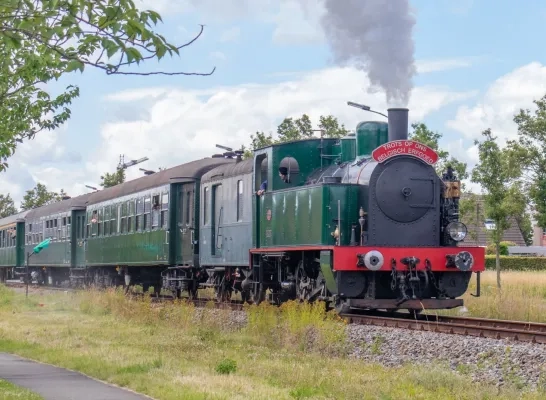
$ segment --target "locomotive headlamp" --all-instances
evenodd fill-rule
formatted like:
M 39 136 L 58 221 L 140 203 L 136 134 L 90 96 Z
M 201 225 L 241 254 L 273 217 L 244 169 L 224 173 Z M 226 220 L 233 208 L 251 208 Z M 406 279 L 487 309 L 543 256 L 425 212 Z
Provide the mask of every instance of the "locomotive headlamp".
M 467 234 L 467 229 L 466 225 L 461 222 L 452 222 L 448 224 L 446 228 L 449 235 L 453 240 L 458 241 L 463 241 Z

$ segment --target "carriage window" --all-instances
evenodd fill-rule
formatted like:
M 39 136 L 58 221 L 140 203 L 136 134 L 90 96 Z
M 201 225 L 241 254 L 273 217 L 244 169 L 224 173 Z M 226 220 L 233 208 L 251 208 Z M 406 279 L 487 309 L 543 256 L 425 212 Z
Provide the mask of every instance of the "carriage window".
M 168 229 L 168 215 L 169 197 L 169 193 L 163 193 L 162 195 L 161 216 L 161 225 L 164 229 Z
M 154 195 L 152 198 L 152 228 L 156 228 L 159 226 L 160 220 L 160 211 L 161 207 L 160 200 L 160 195 Z
M 145 230 L 149 230 L 150 228 L 151 220 L 150 222 L 151 204 L 151 200 L 149 196 L 144 197 L 144 216 L 143 221 L 144 219 L 143 225 L 143 229 Z
M 118 227 L 117 228 L 118 220 L 118 205 L 112 205 L 111 207 L 110 222 L 110 230 L 109 234 L 113 235 L 117 233 Z
M 243 182 L 244 181 L 240 180 L 237 183 L 237 221 L 242 221 L 243 209 Z
M 204 190 L 204 199 L 203 204 L 204 204 L 203 208 L 204 222 L 205 225 L 209 224 L 209 189 L 207 186 Z
M 103 213 L 103 212 L 102 208 L 101 210 L 100 208 L 98 212 L 97 225 L 97 236 L 101 236 L 102 234 Z
M 120 223 L 119 232 L 122 233 L 126 233 L 127 231 L 127 221 L 128 209 L 129 207 L 127 202 L 125 202 L 120 205 Z
M 133 232 L 134 230 L 134 226 L 133 222 L 134 220 L 136 200 L 132 200 L 128 202 L 128 210 L 127 227 L 127 231 L 129 232 Z
M 110 231 L 110 221 L 111 217 L 110 216 L 111 212 L 111 208 L 110 206 L 106 206 L 104 209 L 104 217 L 102 218 L 104 227 L 103 230 L 103 235 L 109 235 Z
M 138 198 L 140 199 L 137 199 L 136 208 L 136 219 L 135 217 L 136 223 L 135 230 L 137 231 L 141 230 L 143 225 L 142 223 L 144 207 L 144 203 L 142 198 Z

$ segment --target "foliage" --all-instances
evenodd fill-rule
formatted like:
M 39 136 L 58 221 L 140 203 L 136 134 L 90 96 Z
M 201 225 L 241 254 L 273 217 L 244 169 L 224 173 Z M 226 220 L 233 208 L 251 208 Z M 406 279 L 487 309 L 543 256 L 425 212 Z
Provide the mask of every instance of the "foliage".
M 329 138 L 340 138 L 345 136 L 350 133 L 345 127 L 343 123 L 340 127 L 337 119 L 331 115 L 326 116 L 319 116 L 319 123 L 318 127 L 323 131 L 323 136 Z
M 459 208 L 460 220 L 468 226 L 472 226 L 477 227 L 483 222 L 483 218 L 480 217 L 479 202 L 478 195 L 471 192 L 467 192 L 469 193 L 464 193 L 460 200 L 459 204 Z M 476 230 L 470 229 L 467 233 L 469 237 L 474 240 L 477 240 L 478 238 Z
M 34 189 L 27 190 L 23 198 L 21 205 L 21 210 L 28 210 L 50 204 L 56 202 L 61 201 L 66 194 L 62 188 L 60 193 L 48 191 L 46 186 L 38 182 Z
M 546 257 L 535 257 L 513 256 L 500 256 L 500 262 L 504 271 L 508 270 L 513 271 L 546 271 Z M 487 270 L 496 270 L 496 255 L 486 255 L 485 260 L 485 266 Z
M 295 120 L 292 118 L 285 118 L 277 128 L 278 141 L 282 143 L 286 142 L 299 140 L 313 137 L 313 131 L 312 124 L 308 115 L 304 113 L 301 118 Z
M 128 69 L 133 65 L 138 65 L 149 60 L 160 60 L 166 55 L 179 55 L 181 49 L 193 43 L 201 34 L 203 27 L 197 36 L 188 42 L 178 46 L 171 44 L 161 35 L 153 31 L 153 27 L 162 20 L 160 15 L 153 11 L 138 11 L 133 0 L 1 0 L 0 7 L 0 157 L 4 162 L 0 163 L 0 170 L 8 167 L 4 160 L 14 153 L 17 143 L 26 138 L 33 138 L 38 131 L 56 129 L 70 118 L 69 104 L 79 95 L 79 89 L 70 84 L 63 93 L 52 97 L 43 86 L 73 71 L 83 72 L 87 66 L 102 71 L 109 75 L 154 75 L 158 74 L 177 75 L 211 75 L 214 69 L 210 73 L 162 72 L 136 72 Z
M 490 129 L 486 129 L 482 134 L 485 140 L 480 143 L 477 139 L 474 143 L 478 146 L 479 154 L 479 162 L 472 172 L 472 181 L 481 185 L 485 193 L 484 197 L 485 201 L 486 215 L 493 220 L 495 224 L 495 228 L 489 231 L 493 242 L 496 246 L 497 266 L 496 264 L 497 276 L 497 286 L 501 288 L 500 271 L 500 244 L 505 230 L 510 227 L 509 216 L 522 215 L 522 208 L 524 211 L 526 203 L 520 204 L 514 203 L 514 199 L 517 195 L 519 188 L 517 180 L 520 174 L 519 170 L 511 167 L 506 149 L 501 150 L 497 142 Z
M 445 171 L 448 165 L 451 165 L 460 180 L 466 180 L 469 176 L 467 169 L 467 164 L 462 162 L 451 156 L 451 158 L 448 151 L 439 148 L 439 141 L 442 137 L 441 133 L 432 131 L 423 123 L 413 123 L 412 126 L 413 131 L 409 135 L 409 139 L 424 144 L 428 146 L 437 152 L 439 159 L 436 165 L 436 171 L 441 176 Z
M 236 372 L 237 368 L 237 364 L 235 360 L 229 359 L 222 359 L 216 366 L 215 371 L 220 374 L 228 374 Z
M 290 141 L 294 141 L 314 137 L 314 132 L 310 118 L 307 114 L 303 114 L 300 118 L 296 119 L 290 118 L 286 118 L 281 122 L 277 128 L 277 137 L 275 140 L 270 132 L 267 136 L 264 132 L 258 131 L 251 136 L 251 144 L 249 150 L 244 146 L 241 148 L 244 153 L 243 159 L 247 159 L 252 157 L 252 150 L 269 146 L 276 143 L 282 143 Z M 340 124 L 336 117 L 330 115 L 319 117 L 319 122 L 318 129 L 323 130 L 323 137 L 332 138 L 337 138 L 345 136 L 349 133 L 344 124 Z
M 2 399 L 9 400 L 9 399 L 26 400 L 44 400 L 43 397 L 25 388 L 15 385 L 10 382 L 0 379 L 0 394 L 2 395 Z
M 509 254 L 508 247 L 511 246 L 516 246 L 516 243 L 509 241 L 501 241 L 499 247 L 499 252 L 501 256 L 508 256 Z M 496 246 L 493 244 L 486 246 L 486 254 L 489 255 L 494 255 L 496 251 Z
M 14 202 L 9 193 L 5 196 L 1 194 L 0 195 L 0 218 L 4 218 L 8 216 L 16 214 L 18 211 L 16 207 L 15 206 Z
M 539 227 L 546 228 L 546 154 L 544 151 L 546 144 L 546 95 L 540 99 L 533 102 L 537 107 L 533 115 L 530 110 L 521 110 L 514 118 L 514 122 L 518 125 L 518 141 L 509 141 L 507 147 L 511 149 L 510 153 L 512 165 L 516 168 L 523 168 L 523 177 L 533 208 L 535 218 Z
M 107 188 L 112 187 L 125 182 L 125 171 L 123 168 L 119 168 L 113 173 L 106 173 L 100 177 L 101 179 L 101 185 L 103 188 Z
M 271 133 L 267 135 L 263 132 L 257 131 L 256 133 L 251 135 L 251 144 L 250 149 L 246 149 L 246 147 L 242 145 L 242 151 L 244 152 L 243 159 L 247 159 L 252 157 L 252 150 L 258 149 L 262 148 L 267 147 L 275 143 Z

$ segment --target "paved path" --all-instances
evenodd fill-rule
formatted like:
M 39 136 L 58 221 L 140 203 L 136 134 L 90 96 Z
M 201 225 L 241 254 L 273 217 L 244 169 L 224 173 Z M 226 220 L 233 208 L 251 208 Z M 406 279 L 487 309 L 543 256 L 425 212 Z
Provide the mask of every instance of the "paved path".
M 93 379 L 79 373 L 22 358 L 4 353 L 0 353 L 0 378 L 30 390 L 40 395 L 46 400 L 149 400 L 150 398 Z

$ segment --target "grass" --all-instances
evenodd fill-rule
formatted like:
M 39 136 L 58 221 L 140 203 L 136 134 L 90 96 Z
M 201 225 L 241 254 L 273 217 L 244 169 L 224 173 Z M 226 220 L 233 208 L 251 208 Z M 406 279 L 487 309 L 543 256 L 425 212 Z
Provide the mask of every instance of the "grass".
M 158 306 L 146 300 L 130 300 L 118 291 L 31 295 L 27 301 L 22 295 L 0 286 L 0 351 L 5 351 L 82 372 L 99 379 L 130 388 L 158 399 L 406 399 L 541 399 L 546 392 L 521 393 L 517 388 L 498 389 L 490 385 L 472 383 L 468 375 L 451 373 L 444 365 L 389 368 L 348 358 L 351 348 L 345 340 L 345 325 L 333 314 L 326 313 L 320 306 L 291 303 L 279 308 L 266 305 L 247 307 L 248 324 L 235 325 L 226 311 L 197 309 L 183 302 Z M 382 337 L 369 344 L 380 352 Z
M 496 287 L 496 271 L 484 271 L 481 276 L 481 296 L 477 298 L 470 295 L 476 292 L 476 279 L 474 274 L 469 289 L 463 297 L 468 312 L 464 316 L 536 322 L 546 323 L 546 272 L 524 271 L 505 271 L 501 273 L 501 290 Z M 458 315 L 460 311 L 456 310 L 441 311 L 440 313 L 446 315 Z
M 12 384 L 9 382 L 0 379 L 0 399 L 5 400 L 43 400 L 42 397 L 28 390 Z

